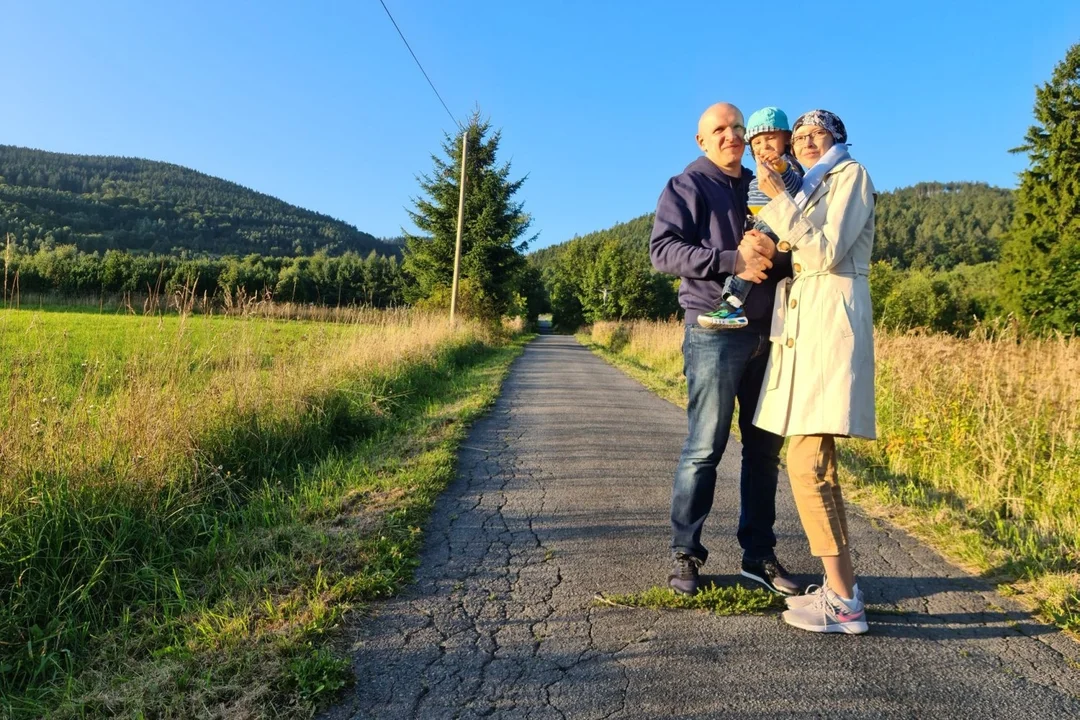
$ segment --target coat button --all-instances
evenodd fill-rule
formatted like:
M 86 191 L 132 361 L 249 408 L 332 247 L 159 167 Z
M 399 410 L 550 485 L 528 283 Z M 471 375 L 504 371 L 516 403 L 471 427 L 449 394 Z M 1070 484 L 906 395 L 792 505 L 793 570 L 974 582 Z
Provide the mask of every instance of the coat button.
M 791 248 L 790 242 L 784 241 L 780 241 L 777 246 L 778 250 L 781 252 L 789 252 Z
M 797 305 L 797 301 L 796 299 L 792 299 L 790 303 L 790 307 L 791 309 L 795 309 Z
M 793 265 L 793 269 L 795 273 L 797 273 L 801 272 L 802 268 L 800 264 L 798 263 L 794 263 Z
M 787 347 L 789 348 L 793 348 L 794 344 L 794 340 L 793 338 L 789 338 L 786 343 Z

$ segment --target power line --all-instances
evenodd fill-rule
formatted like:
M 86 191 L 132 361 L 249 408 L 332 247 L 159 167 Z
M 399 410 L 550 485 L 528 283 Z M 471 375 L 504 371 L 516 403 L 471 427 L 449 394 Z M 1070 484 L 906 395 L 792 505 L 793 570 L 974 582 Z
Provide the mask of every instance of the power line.
M 421 64 L 383 0 L 379 0 L 381 4 L 417 65 L 423 74 L 429 85 L 456 126 L 461 127 L 457 120 L 456 120 Z

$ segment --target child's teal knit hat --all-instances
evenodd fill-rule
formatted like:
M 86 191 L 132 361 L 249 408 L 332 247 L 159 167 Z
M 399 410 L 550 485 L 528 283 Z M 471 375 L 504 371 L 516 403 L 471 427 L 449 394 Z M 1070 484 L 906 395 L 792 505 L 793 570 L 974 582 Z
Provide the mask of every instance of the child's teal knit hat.
M 777 107 L 769 106 L 752 113 L 747 123 L 745 139 L 748 143 L 755 136 L 766 132 L 779 131 L 791 132 L 786 114 Z

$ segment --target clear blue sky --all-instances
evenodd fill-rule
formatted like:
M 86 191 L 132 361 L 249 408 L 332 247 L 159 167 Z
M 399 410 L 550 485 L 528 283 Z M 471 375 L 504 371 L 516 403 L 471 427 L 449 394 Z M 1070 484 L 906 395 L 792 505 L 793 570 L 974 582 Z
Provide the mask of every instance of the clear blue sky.
M 527 0 L 385 0 L 452 111 L 462 118 L 477 104 L 503 132 L 502 157 L 529 178 L 521 193 L 543 247 L 651 211 L 665 180 L 697 156 L 693 138 L 698 115 L 712 101 L 731 100 L 746 112 L 775 103 L 794 115 L 813 107 L 831 108 L 847 122 L 855 156 L 866 164 L 880 190 L 927 180 L 972 180 L 1013 187 L 1026 159 L 1008 154 L 1030 125 L 1035 84 L 1045 82 L 1072 42 L 1080 41 L 1080 4 L 1072 0 L 765 3 Z M 285 2 L 223 0 L 186 2 L 0 0 L 5 70 L 0 76 L 0 143 L 77 153 L 127 155 L 180 163 L 343 219 L 378 236 L 399 235 L 419 172 L 427 171 L 450 122 L 376 0 Z

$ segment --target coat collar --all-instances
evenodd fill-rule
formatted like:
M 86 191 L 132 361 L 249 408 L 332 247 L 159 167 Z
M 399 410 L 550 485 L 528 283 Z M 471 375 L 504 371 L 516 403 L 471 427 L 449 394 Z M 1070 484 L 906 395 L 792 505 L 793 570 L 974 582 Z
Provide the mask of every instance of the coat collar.
M 806 209 L 808 210 L 812 207 L 827 193 L 831 183 L 827 182 L 822 182 L 815 190 L 813 194 L 807 199 Z M 857 162 L 853 159 L 848 158 L 838 163 L 825 174 L 827 179 L 849 165 Z
M 848 158 L 836 164 L 826 175 L 828 176 L 834 174 L 843 168 L 847 167 L 847 166 L 856 162 L 853 158 Z

